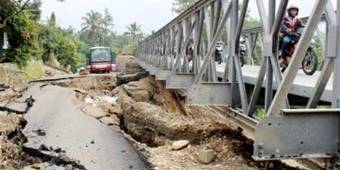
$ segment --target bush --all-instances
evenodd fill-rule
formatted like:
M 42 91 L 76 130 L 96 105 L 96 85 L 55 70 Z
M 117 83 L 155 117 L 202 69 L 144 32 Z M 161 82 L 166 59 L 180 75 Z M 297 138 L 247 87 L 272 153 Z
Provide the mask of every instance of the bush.
M 78 65 L 82 62 L 84 62 L 85 56 L 78 52 L 83 48 L 84 43 L 79 42 L 71 35 L 64 30 L 55 26 L 56 25 L 50 25 L 46 24 L 48 25 L 42 25 L 42 31 L 40 37 L 42 44 L 44 50 L 42 58 L 44 62 L 49 62 L 49 61 L 54 59 L 54 56 L 60 64 L 65 68 L 70 68 L 71 70 L 75 70 Z
M 30 59 L 34 56 L 36 58 L 40 58 L 42 54 L 42 50 L 38 40 L 39 30 L 39 26 L 35 21 L 31 19 L 29 13 L 23 12 L 11 18 L 11 22 L 8 23 L 4 29 L 8 36 L 8 40 L 9 42 L 10 48 L 6 51 L 4 56 L 2 56 L 1 61 L 9 62 L 13 62 L 17 63 L 20 67 L 25 66 Z

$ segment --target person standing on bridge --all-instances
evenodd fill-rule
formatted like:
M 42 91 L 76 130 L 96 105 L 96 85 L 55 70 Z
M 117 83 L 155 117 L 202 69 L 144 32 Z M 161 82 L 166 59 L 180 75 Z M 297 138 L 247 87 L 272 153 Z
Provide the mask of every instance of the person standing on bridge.
M 279 44 L 279 49 L 281 53 L 280 58 L 280 64 L 284 70 L 287 66 L 292 54 L 294 51 L 294 47 L 297 43 L 302 33 L 304 26 L 303 22 L 302 21 L 298 16 L 299 12 L 299 8 L 295 5 L 291 5 L 287 10 L 287 14 L 283 19 L 280 30 L 279 35 L 280 39 Z

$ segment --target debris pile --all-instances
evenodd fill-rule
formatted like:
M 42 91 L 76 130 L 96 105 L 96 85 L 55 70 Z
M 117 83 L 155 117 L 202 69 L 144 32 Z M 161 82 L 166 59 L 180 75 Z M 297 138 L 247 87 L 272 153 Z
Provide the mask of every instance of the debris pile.
M 277 162 L 256 162 L 251 158 L 253 146 L 253 142 L 242 135 L 241 131 L 234 122 L 230 121 L 225 115 L 230 111 L 225 108 L 214 108 L 206 106 L 185 106 L 185 94 L 181 91 L 169 90 L 165 88 L 164 82 L 157 81 L 143 71 L 138 73 L 126 74 L 118 74 L 111 83 L 111 90 L 106 86 L 100 86 L 96 88 L 89 88 L 93 85 L 85 83 L 83 84 L 78 81 L 59 83 L 65 87 L 69 87 L 74 88 L 82 106 L 82 110 L 86 113 L 94 117 L 103 123 L 123 133 L 138 149 L 151 165 L 151 169 L 241 169 L 245 170 L 262 169 L 288 169 Z
M 257 163 L 251 159 L 252 149 L 252 142 L 241 135 L 241 132 L 234 123 L 229 121 L 221 112 L 209 107 L 202 106 L 198 107 L 189 107 L 184 105 L 184 100 L 185 96 L 180 92 L 167 90 L 161 82 L 155 81 L 153 77 L 147 76 L 136 81 L 128 81 L 117 87 L 109 93 L 105 92 L 106 97 L 110 96 L 118 100 L 110 103 L 108 100 L 103 100 L 103 92 L 100 90 L 92 90 L 84 92 L 78 92 L 78 97 L 83 103 L 83 111 L 96 118 L 103 123 L 116 129 L 125 134 L 127 138 L 131 140 L 151 164 L 152 169 L 251 169 L 264 169 L 270 167 L 279 167 L 274 163 Z M 229 110 L 224 109 L 226 113 Z

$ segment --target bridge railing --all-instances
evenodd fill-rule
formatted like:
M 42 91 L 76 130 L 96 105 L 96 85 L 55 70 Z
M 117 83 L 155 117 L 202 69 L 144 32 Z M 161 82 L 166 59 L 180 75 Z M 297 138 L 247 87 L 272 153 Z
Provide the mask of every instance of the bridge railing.
M 261 21 L 261 27 L 248 30 L 263 34 L 260 39 L 263 43 L 261 66 L 258 71 L 253 90 L 246 89 L 246 85 L 240 59 L 240 36 L 247 34 L 242 30 L 248 8 L 249 0 L 243 0 L 239 7 L 239 0 L 201 0 L 180 15 L 158 31 L 139 43 L 137 57 L 140 64 L 159 80 L 165 81 L 168 89 L 187 89 L 187 105 L 222 105 L 240 109 L 242 116 L 252 120 L 260 96 L 261 88 L 265 90 L 264 100 L 265 116 L 264 120 L 260 120 L 255 130 L 254 158 L 258 160 L 295 158 L 330 158 L 339 156 L 339 128 L 340 98 L 340 81 L 336 78 L 340 76 L 340 13 L 336 14 L 333 6 L 330 0 L 313 0 L 314 6 L 309 17 L 304 31 L 297 45 L 287 70 L 282 75 L 278 60 L 278 35 L 282 19 L 286 11 L 288 0 L 281 0 L 278 5 L 275 0 L 269 0 L 266 8 L 263 0 L 256 0 L 257 6 Z M 290 109 L 290 105 L 295 101 L 288 101 L 287 95 L 293 90 L 293 82 L 297 76 L 298 70 L 323 14 L 327 25 L 326 45 L 324 66 L 320 72 L 312 91 L 305 109 Z M 333 109 L 316 109 L 316 108 L 333 72 L 333 78 L 332 97 Z M 226 62 L 222 69 L 215 61 L 215 53 L 216 43 L 222 39 L 227 39 L 228 52 Z M 336 8 L 340 10 L 340 2 Z

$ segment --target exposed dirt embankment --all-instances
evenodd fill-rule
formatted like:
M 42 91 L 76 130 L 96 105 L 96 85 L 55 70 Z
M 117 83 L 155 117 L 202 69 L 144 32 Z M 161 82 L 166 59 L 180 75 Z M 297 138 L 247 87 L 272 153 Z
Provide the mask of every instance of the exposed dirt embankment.
M 149 160 L 155 169 L 255 169 L 274 169 L 283 168 L 280 164 L 275 162 L 257 163 L 251 159 L 252 149 L 253 142 L 242 136 L 241 132 L 234 123 L 229 121 L 223 114 L 209 107 L 191 107 L 183 105 L 184 97 L 180 92 L 167 90 L 161 82 L 155 81 L 153 77 L 147 77 L 137 81 L 128 83 L 118 87 L 113 91 L 113 95 L 118 97 L 117 103 L 122 109 L 121 119 L 127 133 L 131 135 L 134 139 L 147 145 L 146 149 Z M 174 149 L 174 144 L 180 140 L 188 140 L 190 145 L 181 150 Z M 206 156 L 206 150 L 213 151 L 213 158 L 207 162 L 202 162 L 200 156 Z M 226 113 L 229 110 L 225 109 Z
M 234 123 L 228 120 L 221 112 L 211 108 L 203 106 L 197 107 L 190 107 L 183 105 L 184 97 L 181 92 L 167 90 L 161 82 L 155 81 L 153 77 L 149 76 L 145 77 L 136 74 L 132 75 L 119 75 L 117 80 L 125 80 L 116 87 L 117 83 L 112 81 L 111 86 L 116 88 L 111 91 L 103 86 L 104 91 L 99 88 L 94 89 L 90 83 L 81 83 L 77 81 L 65 83 L 60 82 L 56 84 L 74 88 L 77 92 L 78 97 L 82 102 L 82 110 L 107 125 L 119 130 L 131 140 L 146 158 L 151 165 L 151 169 L 224 169 L 288 169 L 275 162 L 256 162 L 251 159 L 253 142 L 242 136 L 241 132 Z M 228 109 L 219 109 L 227 111 L 228 113 Z
M 25 67 L 19 68 L 16 64 L 10 63 L 1 63 L 0 66 L 0 83 L 3 83 L 7 85 L 18 87 L 22 87 L 26 86 L 29 81 L 43 78 L 44 77 L 49 77 L 58 75 L 62 75 L 69 74 L 55 67 L 51 67 L 50 65 L 46 65 L 41 61 L 30 61 Z
M 136 82 L 131 82 L 117 88 L 113 93 L 114 95 L 118 97 L 118 103 L 121 107 L 124 114 L 124 122 L 129 133 L 138 138 L 146 139 L 144 133 L 149 132 L 149 143 L 157 146 L 166 144 L 166 140 L 157 139 L 162 138 L 169 140 L 175 140 L 186 139 L 192 142 L 197 142 L 212 134 L 220 132 L 228 128 L 232 127 L 232 124 L 226 120 L 223 116 L 206 107 L 184 107 L 178 99 L 180 96 L 174 92 L 163 89 L 162 85 L 151 77 L 148 77 Z
M 66 79 L 64 80 L 47 82 L 47 84 L 57 85 L 59 86 L 72 88 L 76 88 L 84 90 L 91 92 L 103 93 L 112 91 L 116 86 L 116 77 L 113 75 L 104 75 L 100 76 L 87 76 L 75 78 Z

